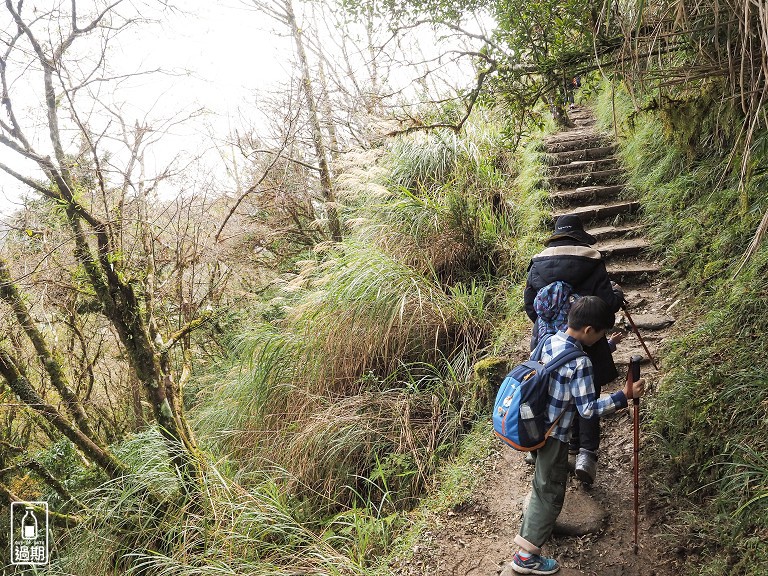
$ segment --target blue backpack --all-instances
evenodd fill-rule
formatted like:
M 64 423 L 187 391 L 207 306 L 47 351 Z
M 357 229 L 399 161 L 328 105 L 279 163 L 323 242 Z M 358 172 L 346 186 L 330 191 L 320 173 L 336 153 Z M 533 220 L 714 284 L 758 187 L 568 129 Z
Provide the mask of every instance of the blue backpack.
M 562 415 L 558 416 L 549 428 L 545 429 L 548 401 L 549 375 L 554 371 L 568 362 L 585 355 L 584 351 L 574 346 L 568 348 L 544 365 L 539 361 L 543 346 L 549 338 L 542 338 L 531 355 L 531 359 L 513 368 L 503 380 L 496 397 L 493 413 L 493 421 L 494 433 L 504 442 L 518 451 L 531 451 L 542 447 Z

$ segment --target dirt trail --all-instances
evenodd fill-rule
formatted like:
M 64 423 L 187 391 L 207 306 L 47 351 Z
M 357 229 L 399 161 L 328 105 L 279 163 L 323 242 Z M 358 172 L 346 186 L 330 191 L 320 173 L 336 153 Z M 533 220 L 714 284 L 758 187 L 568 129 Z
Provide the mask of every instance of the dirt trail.
M 549 179 L 554 215 L 579 212 L 588 231 L 600 239 L 596 248 L 603 252 L 610 276 L 624 288 L 631 313 L 652 353 L 658 360 L 658 348 L 672 322 L 676 301 L 664 292 L 658 266 L 643 253 L 648 244 L 637 220 L 638 204 L 623 184 L 625 177 L 614 156 L 615 146 L 608 135 L 598 133 L 589 110 L 577 108 L 570 113 L 577 126 L 552 136 L 546 143 L 550 162 Z M 648 488 L 643 481 L 641 451 L 641 475 L 638 555 L 633 555 L 633 509 L 632 418 L 630 410 L 623 410 L 602 420 L 602 439 L 596 482 L 589 489 L 571 475 L 565 505 L 570 515 L 595 517 L 594 504 L 605 513 L 597 515 L 597 531 L 583 536 L 554 535 L 543 550 L 559 560 L 562 576 L 670 576 L 678 573 L 671 564 L 661 565 L 657 538 L 664 530 L 657 513 L 644 505 Z M 530 490 L 533 467 L 524 463 L 523 455 L 499 443 L 498 449 L 477 468 L 484 478 L 472 498 L 435 520 L 433 528 L 423 535 L 410 562 L 393 568 L 398 575 L 492 576 L 501 573 L 515 551 L 513 539 L 519 527 L 523 501 Z M 607 394 L 623 386 L 628 358 L 634 354 L 646 356 L 637 337 L 630 333 L 614 355 L 621 377 L 602 391 Z M 658 375 L 646 359 L 641 370 L 652 388 Z M 513 363 L 528 355 L 527 340 L 520 342 Z

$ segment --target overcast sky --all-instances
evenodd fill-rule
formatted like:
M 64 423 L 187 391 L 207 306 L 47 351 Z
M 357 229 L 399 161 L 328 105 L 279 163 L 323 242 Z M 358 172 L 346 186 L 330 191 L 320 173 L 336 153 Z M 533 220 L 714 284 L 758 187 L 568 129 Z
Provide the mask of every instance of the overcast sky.
M 253 104 L 256 90 L 268 90 L 289 78 L 290 64 L 286 55 L 292 49 L 288 39 L 272 33 L 275 26 L 262 15 L 236 1 L 184 0 L 183 9 L 154 14 L 144 9 L 143 16 L 157 21 L 127 29 L 112 42 L 108 58 L 111 69 L 120 74 L 159 69 L 165 73 L 138 77 L 122 84 L 117 93 L 122 111 L 128 120 L 146 120 L 151 125 L 159 123 L 159 119 L 175 115 L 180 117 L 202 108 L 205 112 L 197 121 L 175 126 L 160 153 L 175 154 L 174 148 L 187 147 L 192 155 L 195 148 L 211 147 L 208 134 L 213 131 L 223 136 L 228 130 L 229 119 Z M 34 123 L 35 112 L 18 104 L 29 100 L 24 93 L 26 83 L 37 89 L 42 85 L 40 75 L 25 73 L 11 78 L 17 114 L 26 115 Z M 0 172 L 0 211 L 6 213 L 14 208 L 26 188 L 8 176 Z M 16 156 L 0 150 L 0 159 L 17 169 L 35 170 Z M 24 10 L 29 14 L 37 8 L 27 2 Z M 79 39 L 73 49 L 83 48 L 84 42 Z M 40 6 L 50 7 L 51 2 L 38 2 Z
M 180 9 L 154 13 L 143 8 L 142 15 L 155 21 L 132 28 L 120 34 L 107 55 L 110 68 L 120 75 L 145 70 L 162 69 L 168 73 L 137 77 L 121 84 L 117 93 L 122 113 L 131 124 L 134 119 L 154 125 L 171 116 L 181 117 L 199 109 L 206 111 L 194 121 L 174 126 L 157 153 L 169 157 L 180 151 L 193 155 L 200 150 L 212 148 L 217 139 L 221 142 L 236 128 L 242 128 L 241 123 L 257 122 L 261 112 L 259 97 L 285 85 L 293 74 L 294 44 L 278 24 L 239 0 L 184 0 Z M 24 188 L 7 176 L 0 178 L 0 212 L 7 213 L 17 205 Z M 40 76 L 25 71 L 17 73 L 13 87 L 17 101 L 21 100 L 25 83 L 41 86 Z M 0 150 L 0 160 L 28 173 L 29 167 Z M 390 81 L 408 83 L 414 71 L 396 70 Z M 25 2 L 26 13 L 35 11 L 35 5 L 49 7 L 58 1 Z M 441 47 L 432 39 L 426 45 L 426 50 L 438 51 Z M 41 120 L 40 112 L 30 109 L 33 125 L 35 115 Z M 87 41 L 77 40 L 77 48 L 84 49 Z M 297 12 L 301 10 L 301 2 L 294 0 Z M 327 48 L 332 49 L 333 39 L 329 38 Z M 45 141 L 44 131 L 39 137 L 41 142 Z

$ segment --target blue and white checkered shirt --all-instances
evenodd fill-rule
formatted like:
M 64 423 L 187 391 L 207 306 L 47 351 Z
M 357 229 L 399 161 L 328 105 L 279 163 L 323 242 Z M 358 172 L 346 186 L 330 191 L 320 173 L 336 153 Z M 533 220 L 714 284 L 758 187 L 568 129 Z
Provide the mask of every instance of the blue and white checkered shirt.
M 565 410 L 551 436 L 565 443 L 569 442 L 569 429 L 575 414 L 575 408 L 585 419 L 596 415 L 606 415 L 627 406 L 627 399 L 622 389 L 608 396 L 597 398 L 593 382 L 593 366 L 591 361 L 586 355 L 565 364 L 551 374 L 548 393 L 549 397 L 546 427 L 550 427 L 559 414 Z M 574 346 L 582 348 L 581 343 L 560 330 L 544 344 L 541 355 L 541 362 L 546 363 L 569 347 Z

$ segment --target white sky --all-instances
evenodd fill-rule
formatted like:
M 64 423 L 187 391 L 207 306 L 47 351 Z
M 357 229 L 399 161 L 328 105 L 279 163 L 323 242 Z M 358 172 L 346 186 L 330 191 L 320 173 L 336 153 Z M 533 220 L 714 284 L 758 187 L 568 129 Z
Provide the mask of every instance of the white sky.
M 202 0 L 185 0 L 182 11 L 167 11 L 160 15 L 144 13 L 147 18 L 158 18 L 157 22 L 140 25 L 122 32 L 112 44 L 108 59 L 111 69 L 121 74 L 145 70 L 161 69 L 171 74 L 153 74 L 132 79 L 120 85 L 117 95 L 121 110 L 129 122 L 146 120 L 152 127 L 172 115 L 183 116 L 201 108 L 207 112 L 197 121 L 175 126 L 157 151 L 170 157 L 182 149 L 189 154 L 212 146 L 207 134 L 213 130 L 223 138 L 231 127 L 229 116 L 238 116 L 238 110 L 246 110 L 254 103 L 256 90 L 267 90 L 288 79 L 290 74 L 289 64 L 284 55 L 292 52 L 288 38 L 276 36 L 269 29 L 275 27 L 264 16 L 237 3 Z M 17 114 L 26 118 L 30 127 L 43 120 L 39 111 L 25 111 L 20 104 L 27 100 L 25 83 L 38 90 L 42 83 L 40 74 L 17 75 L 11 87 Z M 27 187 L 0 171 L 0 212 L 7 213 L 15 208 L 21 195 L 28 192 Z M 20 159 L 18 155 L 0 149 L 0 161 L 25 174 L 39 175 L 32 163 Z M 33 13 L 36 5 L 27 3 L 23 13 Z M 39 6 L 49 8 L 52 2 L 38 2 Z M 46 138 L 44 132 L 37 135 L 42 144 Z M 84 45 L 83 40 L 76 40 L 75 49 Z
M 145 17 L 159 21 L 141 25 L 122 33 L 112 47 L 107 60 L 111 69 L 121 74 L 158 68 L 174 73 L 133 78 L 120 86 L 117 99 L 123 114 L 132 125 L 134 119 L 159 127 L 160 120 L 175 115 L 182 116 L 200 108 L 207 110 L 204 115 L 182 126 L 174 126 L 158 151 L 158 155 L 170 157 L 180 151 L 190 154 L 212 147 L 211 131 L 221 140 L 247 120 L 258 122 L 259 100 L 257 93 L 265 94 L 287 83 L 293 73 L 291 63 L 294 58 L 294 43 L 275 22 L 237 0 L 185 0 L 179 3 L 183 11 L 167 11 L 157 15 L 142 11 Z M 0 213 L 7 213 L 13 210 L 25 188 L 0 171 Z M 14 84 L 17 111 L 25 83 L 41 86 L 40 76 L 26 72 L 17 74 Z M 0 150 L 0 161 L 28 174 L 31 169 L 16 156 Z M 36 2 L 25 2 L 25 11 L 29 14 L 37 5 L 48 8 L 57 3 L 51 0 Z M 40 122 L 40 111 L 28 115 L 30 126 Z M 433 38 L 426 49 L 439 50 Z M 296 11 L 301 9 L 301 0 L 294 0 Z M 44 133 L 38 135 L 41 143 L 45 141 Z M 104 93 L 103 99 L 114 98 Z M 85 46 L 79 39 L 76 46 Z

